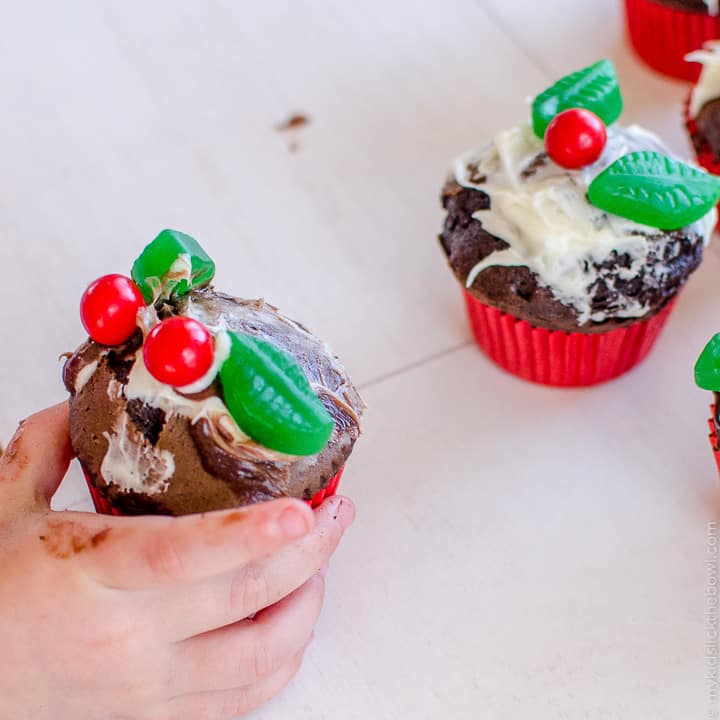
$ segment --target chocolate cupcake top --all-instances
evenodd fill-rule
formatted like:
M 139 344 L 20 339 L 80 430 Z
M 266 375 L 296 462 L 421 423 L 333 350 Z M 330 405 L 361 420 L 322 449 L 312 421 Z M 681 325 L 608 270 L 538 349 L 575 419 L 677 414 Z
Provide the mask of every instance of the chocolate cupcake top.
M 701 75 L 692 90 L 688 106 L 688 118 L 695 124 L 691 129 L 692 138 L 696 151 L 700 154 L 707 152 L 711 152 L 716 162 L 720 162 L 720 41 L 713 41 L 706 43 L 703 49 L 691 53 L 685 57 L 690 62 L 696 62 L 702 65 Z
M 107 310 L 94 311 L 92 304 L 99 283 L 93 283 L 83 301 L 84 319 L 90 333 L 102 341 L 88 340 L 66 362 L 63 379 L 70 394 L 71 436 L 76 453 L 93 483 L 117 507 L 128 513 L 153 512 L 180 514 L 230 507 L 287 495 L 310 499 L 342 468 L 358 436 L 364 404 L 341 363 L 324 342 L 262 300 L 239 300 L 209 288 L 213 267 L 194 273 L 192 252 L 181 260 L 173 259 L 155 276 L 133 272 L 136 282 L 113 275 L 113 283 L 143 289 L 151 300 L 135 295 L 135 326 L 128 322 L 124 341 L 105 335 L 118 318 L 97 329 L 107 317 Z
M 658 137 L 636 126 L 624 128 L 613 123 L 622 109 L 612 66 L 606 62 L 567 77 L 535 99 L 533 122 L 501 133 L 491 143 L 458 159 L 443 192 L 442 200 L 448 214 L 440 241 L 457 278 L 479 299 L 548 329 L 603 331 L 656 313 L 672 298 L 701 259 L 703 245 L 709 241 L 716 219 L 714 204 L 719 187 L 706 196 L 700 172 L 674 161 Z M 591 152 L 577 144 L 578 135 Z M 679 204 L 691 212 L 679 213 Z M 606 127 L 599 113 L 609 121 Z

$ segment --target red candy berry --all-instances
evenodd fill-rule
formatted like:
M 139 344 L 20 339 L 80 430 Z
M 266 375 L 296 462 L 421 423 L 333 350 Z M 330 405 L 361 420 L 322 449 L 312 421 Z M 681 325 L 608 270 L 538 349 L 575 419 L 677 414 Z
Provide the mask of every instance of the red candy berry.
M 165 320 L 155 326 L 147 336 L 143 352 L 144 362 L 151 375 L 160 382 L 176 387 L 181 387 L 195 382 L 203 377 L 211 368 L 214 358 L 214 343 L 211 333 L 200 323 L 188 317 L 174 317 Z
M 548 125 L 545 136 L 545 144 L 548 155 L 557 164 L 568 169 L 577 169 L 591 164 L 599 158 L 607 142 L 607 133 L 605 123 L 594 113 L 584 109 L 570 109 L 558 114 Z
M 146 305 L 143 296 L 136 284 L 130 278 L 117 274 L 110 274 L 97 279 L 87 288 L 81 300 L 80 309 L 82 323 L 91 338 L 98 343 L 111 346 L 123 344 L 132 336 L 137 328 L 137 312 Z

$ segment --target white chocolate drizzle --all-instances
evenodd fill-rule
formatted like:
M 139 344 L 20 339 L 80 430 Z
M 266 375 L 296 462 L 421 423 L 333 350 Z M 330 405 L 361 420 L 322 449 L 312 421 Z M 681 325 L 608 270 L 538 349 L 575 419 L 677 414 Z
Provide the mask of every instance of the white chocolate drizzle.
M 173 455 L 170 451 L 151 446 L 145 437 L 133 427 L 127 414 L 123 412 L 119 414 L 116 424 L 111 432 L 105 432 L 104 436 L 108 442 L 108 449 L 101 466 L 101 475 L 107 483 L 116 485 L 125 491 L 135 491 L 153 494 L 164 492 L 168 487 L 171 478 L 175 471 L 175 464 Z
M 99 360 L 92 361 L 80 369 L 75 378 L 75 393 L 79 393 L 91 378 L 99 366 Z
M 636 126 L 608 128 L 608 142 L 599 161 L 579 170 L 567 170 L 544 157 L 544 143 L 537 138 L 529 124 L 500 133 L 492 143 L 459 159 L 455 164 L 454 178 L 462 186 L 480 190 L 490 196 L 490 209 L 477 211 L 474 216 L 490 234 L 509 243 L 509 248 L 493 252 L 473 267 L 465 282 L 469 288 L 481 272 L 492 266 L 527 266 L 536 274 L 540 283 L 551 291 L 556 299 L 577 311 L 579 324 L 606 321 L 610 315 L 605 311 L 592 311 L 590 290 L 601 276 L 593 263 L 602 264 L 615 253 L 630 257 L 631 266 L 618 268 L 618 275 L 625 280 L 637 277 L 646 265 L 653 237 L 656 247 L 661 231 L 605 212 L 591 205 L 586 197 L 588 187 L 594 178 L 617 159 L 631 151 L 650 150 L 669 155 L 668 151 L 656 136 Z M 638 298 L 624 297 L 611 316 L 621 318 L 641 317 L 650 310 Z M 714 209 L 709 214 L 685 230 L 709 241 L 718 215 Z M 665 267 L 660 263 L 653 266 L 652 272 L 661 274 Z
M 250 439 L 238 426 L 221 398 L 215 395 L 199 399 L 185 396 L 170 386 L 155 380 L 145 365 L 141 349 L 136 354 L 135 361 L 124 389 L 124 396 L 128 401 L 136 399 L 156 408 L 162 409 L 168 416 L 175 415 L 187 417 L 193 424 L 204 418 L 217 422 L 219 418 L 223 418 L 223 427 L 231 431 L 234 442 L 246 442 Z

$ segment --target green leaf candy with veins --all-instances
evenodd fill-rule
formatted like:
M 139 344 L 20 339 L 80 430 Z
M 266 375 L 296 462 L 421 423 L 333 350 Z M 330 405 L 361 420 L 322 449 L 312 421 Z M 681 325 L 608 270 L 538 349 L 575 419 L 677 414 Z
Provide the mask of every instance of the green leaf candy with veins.
M 220 375 L 226 406 L 242 430 L 261 445 L 280 452 L 295 455 L 312 455 L 325 448 L 334 428 L 334 421 L 310 385 L 305 374 L 293 357 L 271 343 L 246 334 L 230 333 L 231 345 L 230 355 L 221 368 Z
M 703 389 L 718 392 L 720 392 L 720 333 L 714 336 L 709 342 L 701 354 L 695 366 L 694 372 L 696 385 Z
M 196 240 L 187 234 L 175 230 L 165 229 L 145 248 L 133 265 L 131 274 L 133 279 L 140 288 L 147 302 L 151 303 L 159 297 L 168 297 L 172 294 L 184 295 L 192 288 L 201 287 L 210 283 L 215 275 L 215 264 Z
M 624 106 L 614 65 L 608 60 L 602 60 L 592 65 L 564 77 L 535 98 L 532 104 L 533 131 L 542 140 L 548 125 L 559 113 L 572 108 L 580 108 L 592 111 L 602 119 L 608 127 L 620 117 Z
M 720 198 L 720 179 L 700 170 L 655 152 L 641 151 L 628 154 L 618 159 L 595 178 L 588 188 L 588 200 L 598 208 L 641 224 L 664 230 L 675 230 L 694 223 L 712 210 Z

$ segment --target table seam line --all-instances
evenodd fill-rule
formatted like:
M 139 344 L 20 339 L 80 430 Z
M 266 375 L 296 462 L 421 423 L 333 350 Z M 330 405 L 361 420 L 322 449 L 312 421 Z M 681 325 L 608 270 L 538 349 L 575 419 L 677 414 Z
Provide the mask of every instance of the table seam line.
M 365 382 L 358 385 L 358 389 L 362 391 L 372 388 L 406 373 L 420 368 L 458 352 L 472 345 L 472 340 L 467 340 L 462 343 L 440 351 L 398 368 L 379 375 Z
M 490 2 L 484 3 L 480 0 L 474 0 L 475 4 L 483 10 L 501 33 L 506 36 L 520 52 L 545 75 L 548 80 L 552 80 L 556 75 L 550 67 L 546 66 L 542 59 L 515 34 L 512 29 L 496 11 Z

